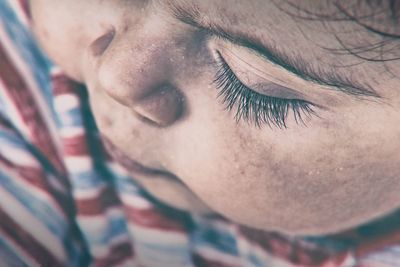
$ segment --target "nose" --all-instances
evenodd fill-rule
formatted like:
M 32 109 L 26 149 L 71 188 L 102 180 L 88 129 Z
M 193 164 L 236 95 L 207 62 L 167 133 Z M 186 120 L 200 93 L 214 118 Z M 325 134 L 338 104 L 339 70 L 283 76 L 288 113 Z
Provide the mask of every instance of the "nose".
M 180 92 L 171 86 L 167 84 L 159 87 L 158 86 L 158 90 L 152 91 L 150 95 L 144 98 L 135 105 L 134 111 L 144 119 L 159 126 L 165 127 L 171 125 L 181 117 L 183 110 L 183 98 Z
M 136 29 L 125 29 L 125 31 L 119 33 L 117 28 L 112 34 L 107 34 L 102 38 L 98 38 L 92 46 L 93 51 L 92 55 L 98 59 L 97 81 L 98 79 L 99 90 L 104 90 L 108 96 L 125 106 L 130 108 L 135 114 L 145 122 L 160 127 L 166 127 L 172 125 L 182 117 L 184 107 L 183 94 L 173 82 L 173 70 L 174 58 L 179 57 L 177 50 L 173 47 L 175 43 L 170 36 L 161 35 L 158 33 L 151 34 L 145 27 L 140 30 Z

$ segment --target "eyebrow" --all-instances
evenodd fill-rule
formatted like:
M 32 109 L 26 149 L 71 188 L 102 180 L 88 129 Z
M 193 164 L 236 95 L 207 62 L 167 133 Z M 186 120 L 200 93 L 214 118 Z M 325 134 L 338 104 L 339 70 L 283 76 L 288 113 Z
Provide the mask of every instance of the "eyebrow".
M 206 22 L 198 7 L 194 4 L 189 6 L 184 6 L 174 3 L 170 3 L 169 5 L 175 18 L 184 23 L 204 31 L 209 34 L 219 37 L 237 45 L 248 48 L 272 63 L 281 67 L 300 78 L 318 85 L 326 86 L 337 90 L 352 96 L 360 97 L 362 96 L 380 98 L 380 96 L 370 85 L 364 85 L 350 77 L 342 75 L 333 71 L 325 71 L 315 68 L 300 57 L 290 57 L 277 50 L 275 47 L 263 44 L 259 39 L 244 33 L 232 32 L 220 25 L 210 21 Z

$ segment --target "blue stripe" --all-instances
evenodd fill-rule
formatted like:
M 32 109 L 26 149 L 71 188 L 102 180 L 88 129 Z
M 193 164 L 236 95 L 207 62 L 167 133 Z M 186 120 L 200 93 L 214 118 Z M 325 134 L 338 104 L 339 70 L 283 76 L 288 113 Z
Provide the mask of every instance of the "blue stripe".
M 114 179 L 118 192 L 129 195 L 129 194 L 134 195 L 139 195 L 140 193 L 140 189 L 138 185 L 131 176 L 121 176 L 114 173 L 112 173 L 114 177 Z
M 91 190 L 96 189 L 106 184 L 105 182 L 96 170 L 90 169 L 90 170 L 79 172 L 73 172 L 73 170 L 70 170 L 70 180 L 74 190 L 85 190 L 89 189 Z
M 40 89 L 49 108 L 53 119 L 57 125 L 59 125 L 57 120 L 56 113 L 53 107 L 53 103 L 51 87 L 51 82 L 49 74 L 53 65 L 49 59 L 42 53 L 29 29 L 26 28 L 19 20 L 17 16 L 7 2 L 7 0 L 0 0 L 0 21 L 4 26 L 7 33 L 22 57 L 28 67 Z
M 266 267 L 271 265 L 267 265 L 256 256 L 253 254 L 249 254 L 251 255 L 247 255 L 247 260 L 252 264 L 254 265 L 252 266 L 259 267 Z M 272 265 L 270 266 L 272 267 Z
M 1 266 L 5 266 L 2 264 L 4 264 L 11 267 L 26 267 L 31 266 L 26 263 L 27 262 L 22 261 L 21 257 L 15 253 L 14 249 L 9 246 L 6 241 L 1 235 L 0 238 L 0 260 Z M 33 263 L 28 263 L 31 264 Z
M 14 182 L 15 178 L 8 176 L 0 171 L 0 186 L 7 191 L 13 196 L 30 212 L 32 216 L 36 218 L 46 226 L 50 231 L 52 233 L 57 236 L 60 240 L 64 240 L 67 227 L 66 223 L 60 215 L 52 206 L 47 203 L 40 200 L 31 193 L 33 192 L 20 187 Z
M 59 114 L 61 115 L 59 116 L 62 127 L 82 127 L 83 123 L 84 125 L 83 120 L 81 110 L 80 110 L 76 108 L 69 110 Z
M 85 265 L 81 265 L 82 260 L 88 258 L 87 252 L 83 246 L 78 243 L 78 242 L 82 242 L 81 240 L 77 241 L 74 235 L 74 239 L 71 238 L 71 236 L 66 236 L 63 241 L 64 249 L 65 247 L 68 257 L 68 266 L 87 266 Z
M 204 224 L 202 223 L 198 223 L 195 228 L 192 237 L 193 242 L 196 246 L 211 247 L 220 251 L 225 254 L 229 254 L 235 256 L 239 254 L 237 246 L 237 242 L 235 236 L 234 236 L 228 232 L 224 232 L 223 230 L 214 228 L 213 225 Z
M 306 237 L 301 237 L 302 240 L 311 243 L 315 246 L 319 247 L 323 247 L 330 250 L 335 251 L 343 251 L 351 248 L 353 244 L 349 243 L 346 243 L 345 241 L 330 239 L 326 237 L 322 236 L 304 236 Z
M 172 251 L 167 247 L 170 245 L 164 245 L 164 247 L 160 246 L 159 247 L 141 246 L 141 244 L 137 242 L 134 243 L 137 245 L 136 251 L 140 251 L 140 258 L 142 259 L 145 266 L 193 266 L 191 263 L 191 256 L 190 252 L 187 247 L 178 251 Z
M 106 216 L 102 217 L 101 220 L 106 220 L 105 226 L 100 228 L 101 229 L 97 228 L 92 225 L 87 225 L 81 222 L 80 224 L 82 228 L 84 228 L 85 235 L 90 246 L 107 245 L 115 239 L 124 236 L 128 236 L 127 226 L 126 223 L 126 219 L 124 215 L 113 215 Z
M 31 212 L 32 215 L 37 217 L 39 216 L 42 223 L 46 223 L 46 226 L 50 229 L 52 233 L 55 233 L 58 237 L 62 236 L 63 238 L 62 242 L 65 249 L 68 254 L 68 258 L 70 262 L 69 266 L 80 266 L 80 262 L 87 257 L 84 247 L 78 242 L 82 242 L 71 238 L 67 233 L 67 231 L 62 231 L 65 227 L 65 223 L 61 222 L 62 224 L 58 221 L 56 216 L 55 218 L 51 211 L 47 211 L 36 205 L 29 200 L 29 202 L 35 206 L 35 212 L 32 212 L 32 208 L 27 207 Z M 20 150 L 28 154 L 34 159 L 37 159 L 32 155 L 30 153 L 29 148 L 25 141 L 15 133 L 7 130 L 2 130 L 4 131 L 0 131 L 0 149 L 3 145 L 1 144 L 6 144 L 6 146 L 11 146 L 11 150 Z M 0 186 L 7 190 L 12 194 L 16 190 L 18 190 L 15 185 L 9 185 L 8 188 L 4 187 L 1 183 L 9 183 L 9 181 L 7 182 L 4 177 L 0 177 Z M 20 194 L 24 196 L 23 200 L 22 202 L 20 197 L 19 200 L 22 204 L 28 202 L 29 196 L 25 196 L 24 191 Z M 37 214 L 36 209 L 45 214 L 46 215 Z M 54 222 L 48 220 L 48 218 L 54 218 Z M 46 165 L 42 165 L 43 170 L 46 170 Z M 52 179 L 56 179 L 56 177 L 52 175 Z M 18 198 L 18 194 L 13 196 Z M 18 265 L 11 265 L 14 266 L 20 266 Z M 11 151 L 5 151 L 6 153 Z M 41 220 L 44 219 L 45 221 Z
M 65 246 L 68 252 L 68 261 L 69 259 L 68 266 L 74 267 L 89 266 L 90 266 L 89 261 L 90 263 L 91 259 L 90 253 L 87 248 L 85 242 L 79 238 L 79 242 L 78 240 L 72 240 L 70 236 L 67 236 L 65 240 Z M 81 235 L 78 236 L 81 237 Z
M 157 253 L 160 253 L 167 254 L 174 257 L 178 256 L 181 257 L 183 256 L 188 257 L 189 253 L 189 248 L 187 243 L 179 244 L 168 244 L 162 243 L 164 244 L 154 243 L 159 241 L 155 240 L 149 240 L 145 241 L 140 239 L 135 239 L 135 244 L 138 246 L 145 247 L 149 250 L 157 251 Z
M 20 138 L 22 137 L 17 136 L 15 133 L 7 131 L 1 131 L 0 129 L 0 144 L 3 143 L 4 143 L 14 148 L 21 149 L 27 149 L 25 142 Z

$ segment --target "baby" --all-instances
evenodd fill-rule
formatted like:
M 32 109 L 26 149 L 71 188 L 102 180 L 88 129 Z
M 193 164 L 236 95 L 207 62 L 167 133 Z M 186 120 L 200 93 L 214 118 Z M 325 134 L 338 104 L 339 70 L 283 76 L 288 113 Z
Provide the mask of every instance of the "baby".
M 397 1 L 269 1 L 263 0 L 239 1 L 193 0 L 161 1 L 139 0 L 122 1 L 78 0 L 30 0 L 29 5 L 33 32 L 43 50 L 60 68 L 75 86 L 78 95 L 87 95 L 91 111 L 107 152 L 146 193 L 148 198 L 169 210 L 175 210 L 199 219 L 211 218 L 260 233 L 277 233 L 294 242 L 331 235 L 336 240 L 345 233 L 367 223 L 391 219 L 400 205 L 400 95 L 398 73 L 400 73 L 399 24 L 400 7 Z M 284 254 L 285 261 L 273 261 L 265 255 L 256 263 L 225 259 L 220 263 L 213 263 L 209 256 L 186 263 L 200 266 L 316 266 L 317 262 L 323 266 L 322 251 L 318 260 L 301 261 Z M 357 264 L 342 253 L 336 266 L 352 266 Z M 265 235 L 258 243 L 268 242 L 272 237 Z M 135 257 L 140 258 L 144 250 L 135 250 Z M 266 251 L 274 255 L 271 243 Z M 386 266 L 400 266 L 400 255 L 395 264 Z M 164 266 L 181 266 L 174 262 Z M 152 266 L 142 259 L 141 265 Z M 146 238 L 157 240 L 157 234 Z M 211 238 L 216 245 L 220 239 Z

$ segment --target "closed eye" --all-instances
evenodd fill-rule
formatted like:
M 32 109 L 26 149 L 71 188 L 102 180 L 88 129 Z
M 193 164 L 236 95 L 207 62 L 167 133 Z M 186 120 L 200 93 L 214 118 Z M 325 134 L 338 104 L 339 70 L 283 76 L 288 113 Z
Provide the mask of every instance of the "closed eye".
M 218 70 L 213 81 L 219 90 L 218 96 L 222 99 L 227 110 L 231 111 L 236 108 L 234 116 L 237 122 L 243 120 L 252 124 L 260 128 L 264 125 L 271 127 L 277 127 L 281 129 L 287 128 L 287 119 L 292 113 L 296 123 L 305 125 L 305 118 L 315 114 L 314 110 L 315 106 L 313 103 L 299 99 L 293 99 L 274 97 L 259 93 L 248 87 L 242 82 L 237 77 L 220 53 L 216 51 L 217 57 Z

